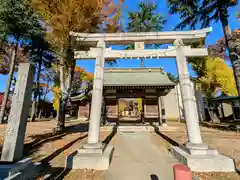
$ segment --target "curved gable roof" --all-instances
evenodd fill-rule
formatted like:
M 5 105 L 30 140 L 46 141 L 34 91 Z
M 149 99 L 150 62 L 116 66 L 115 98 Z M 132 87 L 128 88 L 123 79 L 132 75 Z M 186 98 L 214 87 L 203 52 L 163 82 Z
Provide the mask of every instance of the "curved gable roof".
M 134 68 L 130 69 L 122 68 L 115 68 L 113 69 L 105 69 L 104 78 L 104 86 L 172 86 L 176 85 L 175 83 L 171 81 L 166 73 L 160 68 Z

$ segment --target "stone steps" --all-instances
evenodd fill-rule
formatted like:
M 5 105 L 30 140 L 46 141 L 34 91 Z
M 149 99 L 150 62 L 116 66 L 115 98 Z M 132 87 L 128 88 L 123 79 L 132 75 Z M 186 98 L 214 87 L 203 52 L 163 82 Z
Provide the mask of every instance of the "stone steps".
M 118 126 L 117 129 L 118 132 L 131 132 L 129 131 L 138 132 L 153 132 L 155 131 L 155 127 L 151 126 Z M 157 131 L 176 131 L 177 129 L 177 127 L 171 127 L 167 126 L 165 127 L 157 126 Z M 114 130 L 115 126 L 103 126 L 105 127 L 101 127 L 101 131 L 103 132 L 106 131 L 104 132 L 112 131 Z

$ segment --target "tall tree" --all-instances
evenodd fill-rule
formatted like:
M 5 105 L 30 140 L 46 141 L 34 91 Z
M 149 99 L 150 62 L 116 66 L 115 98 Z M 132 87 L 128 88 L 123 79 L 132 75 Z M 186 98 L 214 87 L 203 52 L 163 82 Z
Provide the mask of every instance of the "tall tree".
M 181 0 L 169 0 L 169 12 L 172 14 L 180 14 L 181 22 L 175 27 L 182 29 L 186 27 L 190 27 L 192 29 L 196 29 L 197 25 L 200 24 L 202 28 L 207 27 L 213 22 L 217 22 L 220 21 L 222 25 L 223 33 L 224 31 L 225 43 L 227 48 L 230 56 L 230 60 L 231 60 L 234 73 L 235 80 L 238 91 L 238 95 L 240 95 L 240 54 L 240 43 L 236 43 L 233 39 L 228 19 L 229 15 L 229 8 L 237 5 L 237 0 Z
M 127 31 L 130 32 L 153 32 L 162 31 L 164 25 L 166 21 L 165 20 L 159 13 L 156 13 L 157 9 L 157 4 L 152 3 L 143 1 L 144 2 L 139 3 L 139 11 L 135 12 L 129 12 L 128 14 L 129 22 L 127 27 Z M 145 66 L 144 65 L 144 61 L 145 60 L 141 59 L 141 67 Z M 127 49 L 132 49 L 135 47 L 132 45 Z
M 201 88 L 201 89 L 207 98 L 211 98 L 216 97 L 217 93 L 220 92 L 226 95 L 233 96 L 237 95 L 237 90 L 234 82 L 234 78 L 232 69 L 225 63 L 223 59 L 214 57 L 205 57 L 207 58 L 200 59 L 196 58 L 196 59 L 192 58 L 189 63 L 190 63 L 197 76 L 196 79 L 197 82 Z
M 221 93 L 225 95 L 232 96 L 238 95 L 237 94 L 237 90 L 235 84 L 233 73 L 233 70 L 225 63 L 223 59 L 214 57 L 208 57 L 200 59 L 198 58 L 195 59 L 193 58 L 189 61 L 197 75 L 196 82 L 198 86 L 201 90 L 205 96 L 205 99 L 209 102 L 210 98 L 214 98 Z M 213 122 L 218 122 L 220 121 L 216 112 L 217 107 L 216 104 L 208 103 L 208 114 Z M 202 61 L 201 63 L 199 62 Z
M 104 28 L 103 26 L 103 32 L 110 33 L 123 32 L 122 14 L 122 10 L 120 9 L 118 9 L 114 15 L 113 16 L 113 17 L 107 20 L 106 19 L 106 24 Z
M 38 100 L 38 104 L 39 105 L 41 93 L 40 78 L 41 74 L 44 69 L 43 67 L 49 68 L 54 61 L 54 55 L 52 51 L 50 50 L 50 46 L 48 42 L 44 39 L 44 34 L 42 33 L 40 34 L 36 34 L 32 39 L 29 45 L 29 47 L 31 52 L 30 61 L 34 63 L 36 66 L 36 78 L 34 90 L 34 94 L 32 106 L 31 115 L 31 121 L 34 121 L 36 116 L 36 112 L 37 98 Z M 39 106 L 38 106 L 37 111 L 39 114 Z
M 74 75 L 72 87 L 72 92 L 73 94 L 77 92 L 81 88 L 83 91 L 87 89 L 88 87 L 88 83 L 93 80 L 93 74 L 88 72 L 84 69 L 80 67 L 76 66 L 74 70 Z
M 12 43 L 14 43 L 14 47 L 11 54 L 11 60 L 9 74 L 6 88 L 4 96 L 4 101 L 1 108 L 0 115 L 0 122 L 4 121 L 3 120 L 6 106 L 6 104 L 9 94 L 9 90 L 11 85 L 11 81 L 13 77 L 14 69 L 16 62 L 18 52 L 17 52 L 19 47 L 22 40 L 27 39 L 41 29 L 41 25 L 39 23 L 38 18 L 34 12 L 32 8 L 31 8 L 27 5 L 26 0 L 0 0 L 0 23 L 1 31 L 5 32 L 6 36 L 12 38 Z
M 176 76 L 172 73 L 168 72 L 167 74 L 169 79 L 173 82 L 176 83 L 179 81 L 177 76 Z
M 76 48 L 76 44 L 74 44 L 70 35 L 70 32 L 84 32 L 89 33 L 98 31 L 104 19 L 115 12 L 116 12 L 116 8 L 113 1 L 107 0 L 102 1 L 100 0 L 69 0 L 65 1 L 51 0 L 53 1 L 45 0 L 32 0 L 31 5 L 35 8 L 49 30 L 47 34 L 47 39 L 51 45 L 59 59 L 58 66 L 58 71 L 60 84 L 59 101 L 58 122 L 57 129 L 63 129 L 65 126 L 65 114 L 64 114 L 66 105 L 68 101 L 71 89 L 72 80 L 74 72 L 75 63 L 73 49 Z M 110 9 L 110 10 L 103 13 L 103 9 Z

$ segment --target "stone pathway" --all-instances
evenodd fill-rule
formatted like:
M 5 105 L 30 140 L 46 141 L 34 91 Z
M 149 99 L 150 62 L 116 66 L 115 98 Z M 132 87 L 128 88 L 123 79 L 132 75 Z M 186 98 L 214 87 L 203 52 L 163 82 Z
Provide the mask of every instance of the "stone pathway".
M 177 160 L 162 148 L 157 147 L 156 143 L 153 142 L 152 138 L 150 133 L 146 132 L 119 132 L 116 136 L 114 147 L 115 147 L 113 158 L 110 169 L 105 173 L 105 179 L 108 180 L 174 180 L 172 166 L 177 163 Z

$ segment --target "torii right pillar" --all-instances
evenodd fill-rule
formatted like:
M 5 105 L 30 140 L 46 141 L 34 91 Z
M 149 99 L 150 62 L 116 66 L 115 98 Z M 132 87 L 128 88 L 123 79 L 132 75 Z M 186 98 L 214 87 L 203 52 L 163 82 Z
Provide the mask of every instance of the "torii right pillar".
M 185 118 L 188 135 L 188 142 L 183 145 L 179 147 L 173 146 L 172 148 L 172 152 L 178 160 L 185 164 L 187 164 L 189 168 L 193 171 L 198 172 L 235 172 L 235 165 L 234 160 L 221 154 L 215 149 L 210 148 L 205 144 L 203 142 L 200 129 L 198 118 L 198 114 L 195 95 L 194 94 L 189 75 L 188 67 L 186 58 L 184 54 L 185 48 L 182 40 L 180 39 L 175 40 L 174 45 L 176 48 L 176 55 L 177 67 L 179 78 L 183 104 Z

